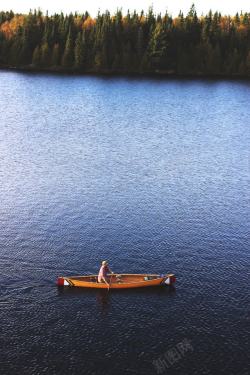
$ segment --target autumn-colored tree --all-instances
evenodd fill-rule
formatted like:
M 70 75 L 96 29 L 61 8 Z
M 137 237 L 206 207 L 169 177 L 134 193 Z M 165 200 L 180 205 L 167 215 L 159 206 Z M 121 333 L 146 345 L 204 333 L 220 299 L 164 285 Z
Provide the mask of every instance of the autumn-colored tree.
M 93 28 L 94 24 L 95 26 L 96 21 L 89 16 L 88 16 L 86 20 L 84 22 L 82 27 L 84 28 L 82 29 L 88 29 L 88 30 L 92 28 Z

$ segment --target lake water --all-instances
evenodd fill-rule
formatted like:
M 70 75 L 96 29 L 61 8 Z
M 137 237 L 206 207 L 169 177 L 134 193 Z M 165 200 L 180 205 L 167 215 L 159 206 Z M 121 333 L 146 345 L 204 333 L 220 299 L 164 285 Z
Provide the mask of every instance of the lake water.
M 1 374 L 108 374 L 163 374 L 194 375 L 206 374 L 249 375 L 247 363 L 249 327 L 249 214 L 250 82 L 191 80 L 174 80 L 37 75 L 0 71 L 0 203 L 1 317 L 0 356 Z M 54 283 L 58 275 L 97 273 L 102 259 L 108 260 L 113 271 L 119 273 L 176 273 L 177 287 L 114 292 L 70 289 L 59 290 Z

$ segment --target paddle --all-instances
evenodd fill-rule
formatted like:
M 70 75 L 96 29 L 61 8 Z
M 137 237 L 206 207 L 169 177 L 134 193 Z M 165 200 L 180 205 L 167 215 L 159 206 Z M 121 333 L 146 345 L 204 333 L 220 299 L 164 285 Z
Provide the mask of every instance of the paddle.
M 111 284 L 112 280 L 112 276 L 115 274 L 112 272 L 109 285 L 108 287 L 108 291 L 109 291 Z

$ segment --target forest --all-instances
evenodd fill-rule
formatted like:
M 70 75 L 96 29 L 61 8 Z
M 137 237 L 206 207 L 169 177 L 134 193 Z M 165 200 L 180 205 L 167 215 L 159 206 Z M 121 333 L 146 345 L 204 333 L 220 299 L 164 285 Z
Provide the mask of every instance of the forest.
M 206 15 L 198 16 L 194 4 L 185 16 L 180 10 L 178 17 L 173 17 L 167 13 L 163 14 L 155 14 L 151 7 L 146 13 L 128 12 L 124 15 L 120 9 L 113 15 L 107 11 L 92 18 L 88 12 L 81 14 L 44 14 L 39 10 L 34 10 L 26 14 L 16 14 L 12 11 L 0 12 L 0 67 L 5 68 L 67 72 L 113 74 L 150 74 L 200 76 L 235 76 L 250 77 L 250 13 L 244 13 L 240 12 L 233 16 L 225 15 L 211 11 Z

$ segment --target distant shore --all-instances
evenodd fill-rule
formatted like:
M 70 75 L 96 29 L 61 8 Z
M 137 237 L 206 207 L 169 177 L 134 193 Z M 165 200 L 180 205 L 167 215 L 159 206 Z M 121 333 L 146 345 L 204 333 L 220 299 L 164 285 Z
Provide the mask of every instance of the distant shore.
M 28 14 L 19 14 L 12 12 L 0 12 L 0 67 L 15 70 L 79 75 L 136 76 L 173 77 L 250 79 L 250 13 L 239 12 L 232 16 L 209 12 L 208 14 L 198 17 L 194 4 L 186 15 L 181 12 L 174 18 L 166 12 L 164 15 L 154 13 L 152 8 L 147 12 L 123 14 L 119 9 L 113 16 L 107 11 L 92 18 L 88 12 L 65 15 L 63 14 L 45 15 L 39 10 L 32 11 Z

